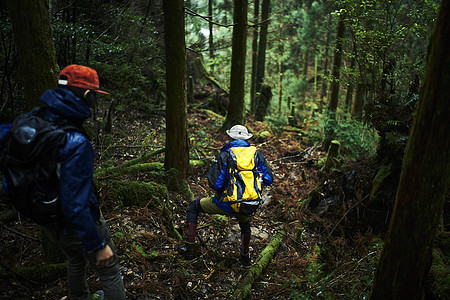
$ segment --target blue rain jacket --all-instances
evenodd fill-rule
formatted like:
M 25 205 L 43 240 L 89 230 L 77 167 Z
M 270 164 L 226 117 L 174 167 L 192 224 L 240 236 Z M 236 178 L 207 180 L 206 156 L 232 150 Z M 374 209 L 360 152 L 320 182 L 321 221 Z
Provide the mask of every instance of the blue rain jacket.
M 222 166 L 217 180 L 214 186 L 216 193 L 213 199 L 214 203 L 221 209 L 226 212 L 233 213 L 235 212 L 229 203 L 221 201 L 223 199 L 223 195 L 229 181 L 229 176 L 228 167 L 226 161 L 222 160 Z M 265 187 L 273 183 L 273 175 L 271 170 L 268 166 L 264 157 L 261 152 L 257 151 L 256 153 L 257 167 L 257 172 L 262 174 L 262 183 Z M 244 140 L 237 139 L 227 143 L 221 149 L 217 159 L 219 160 L 221 155 L 231 148 L 236 147 L 249 147 L 250 143 Z
M 63 230 L 65 234 L 77 233 L 83 244 L 85 252 L 90 253 L 105 247 L 106 243 L 104 238 L 97 229 L 96 223 L 99 219 L 100 215 L 99 205 L 96 197 L 93 191 L 93 176 L 94 160 L 95 154 L 92 145 L 86 136 L 81 133 L 68 131 L 66 145 L 59 152 L 59 158 L 61 162 L 60 175 L 60 197 L 63 211 L 65 218 L 65 222 Z M 91 116 L 91 112 L 87 104 L 68 90 L 61 88 L 54 90 L 46 90 L 39 100 L 48 105 L 45 117 L 50 121 L 55 121 L 60 118 L 64 118 L 81 125 L 83 121 Z M 0 131 L 5 131 L 2 127 Z

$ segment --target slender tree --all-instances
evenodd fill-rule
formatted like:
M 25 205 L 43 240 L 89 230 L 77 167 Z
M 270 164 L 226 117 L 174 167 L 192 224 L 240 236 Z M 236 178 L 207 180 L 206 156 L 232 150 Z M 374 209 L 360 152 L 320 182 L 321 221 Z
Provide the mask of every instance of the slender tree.
M 190 193 L 186 180 L 188 175 L 189 159 L 189 144 L 187 132 L 187 110 L 185 80 L 185 63 L 186 59 L 185 44 L 185 32 L 183 0 L 164 0 L 163 5 L 164 19 L 165 41 L 166 65 L 166 93 L 167 97 L 166 116 L 166 141 L 165 168 L 168 172 L 168 190 L 177 191 L 184 194 Z
M 213 18 L 213 0 L 208 0 L 208 11 L 209 29 L 209 53 L 210 59 L 213 59 L 214 57 L 214 49 L 213 30 L 213 22 L 212 24 Z
M 19 78 L 22 83 L 27 107 L 29 109 L 35 106 L 39 105 L 38 99 L 45 90 L 55 87 L 58 70 L 56 60 L 49 15 L 49 2 L 45 0 L 25 0 L 21 1 L 11 0 L 5 0 L 11 17 L 19 64 L 18 67 Z
M 232 41 L 232 56 L 230 82 L 230 94 L 227 114 L 222 129 L 225 130 L 236 124 L 244 124 L 244 110 L 245 108 L 244 101 L 245 67 L 246 46 L 247 28 L 247 18 L 248 0 L 234 0 L 233 17 L 234 23 Z
M 329 105 L 329 111 L 336 111 L 338 105 L 338 101 L 340 84 L 339 80 L 340 78 L 340 69 L 342 61 L 343 49 L 343 45 L 342 41 L 344 36 L 345 30 L 344 17 L 340 14 L 337 27 L 336 42 L 336 48 L 335 48 L 333 64 L 332 69 L 332 83 L 330 100 Z
M 347 112 L 351 112 L 352 107 L 353 103 L 353 97 L 355 84 L 354 83 L 355 77 L 353 73 L 355 68 L 356 62 L 356 58 L 355 60 L 356 54 L 356 46 L 354 42 L 353 45 L 353 51 L 352 56 L 350 60 L 350 68 L 348 76 L 347 90 L 345 102 L 345 108 Z
M 257 68 L 258 46 L 258 40 L 259 26 L 257 25 L 259 16 L 259 8 L 260 4 L 259 0 L 254 0 L 254 9 L 253 20 L 254 24 L 251 28 L 252 32 L 252 59 L 251 78 L 250 97 L 250 101 L 251 111 L 254 112 L 254 99 L 256 95 L 256 72 Z
M 365 95 L 366 91 L 365 86 L 363 83 L 358 83 L 357 86 L 355 98 L 354 105 L 352 109 L 352 116 L 356 119 L 362 121 L 364 103 Z
M 327 80 L 325 80 L 329 73 L 328 67 L 329 61 L 328 53 L 329 51 L 329 47 L 331 32 L 327 31 L 326 35 L 326 39 L 324 47 L 324 60 L 325 58 L 323 69 L 323 75 L 322 86 L 320 95 L 320 99 L 322 100 L 326 97 L 327 93 Z M 330 24 L 332 19 L 330 14 L 328 19 L 328 23 Z
M 340 83 L 339 81 L 340 77 L 340 69 L 342 61 L 343 49 L 343 39 L 345 31 L 344 17 L 343 17 L 342 12 L 339 16 L 337 27 L 336 42 L 336 48 L 334 53 L 334 57 L 332 69 L 332 73 L 331 94 L 328 109 L 328 123 L 325 129 L 325 133 L 324 148 L 328 149 L 329 144 L 335 137 L 336 118 L 335 114 L 337 110 L 338 104 L 339 93 Z
M 255 87 L 256 93 L 261 92 L 261 88 L 263 84 L 264 80 L 265 66 L 266 62 L 265 60 L 267 44 L 267 38 L 269 21 L 270 5 L 270 0 L 263 0 L 261 8 L 261 27 L 259 39 L 257 67 L 255 82 Z M 257 98 L 255 96 L 253 106 L 253 111 L 255 111 L 258 104 L 254 102 Z
M 403 161 L 402 170 L 393 213 L 385 241 L 384 247 L 377 267 L 371 299 L 423 299 L 423 285 L 431 264 L 431 254 L 434 238 L 438 228 L 446 199 L 450 186 L 450 140 L 450 108 L 448 91 L 450 87 L 450 57 L 447 52 L 450 45 L 450 0 L 442 0 L 439 14 L 430 44 L 423 86 L 420 92 L 418 110 L 410 134 Z

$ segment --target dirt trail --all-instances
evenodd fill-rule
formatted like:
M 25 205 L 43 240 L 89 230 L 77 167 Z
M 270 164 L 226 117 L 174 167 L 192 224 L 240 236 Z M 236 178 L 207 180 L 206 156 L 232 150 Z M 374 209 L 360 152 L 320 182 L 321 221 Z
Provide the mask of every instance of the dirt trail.
M 102 209 L 109 224 L 122 261 L 123 276 L 129 299 L 224 299 L 230 296 L 247 271 L 239 265 L 240 234 L 237 221 L 232 218 L 221 218 L 200 214 L 197 243 L 200 255 L 193 261 L 186 261 L 175 251 L 179 243 L 169 234 L 159 210 L 153 210 L 148 208 L 124 207 L 117 202 L 103 203 Z M 253 289 L 252 294 L 253 299 L 288 298 L 294 288 L 306 288 L 304 279 L 294 283 L 292 279 L 304 277 L 311 262 L 318 259 L 313 252 L 314 245 L 318 244 L 320 237 L 317 233 L 306 228 L 303 223 L 314 216 L 306 214 L 299 209 L 299 203 L 319 182 L 317 162 L 325 154 L 313 145 L 302 145 L 296 133 L 288 132 L 262 140 L 251 140 L 265 156 L 275 175 L 274 184 L 266 189 L 265 196 L 268 200 L 252 220 L 251 251 L 254 262 L 277 230 L 282 227 L 286 233 L 284 243 L 271 264 Z M 111 145 L 119 144 L 124 146 L 114 149 L 118 163 L 143 154 L 137 145 L 152 145 L 147 151 L 154 150 L 164 146 L 164 123 L 162 117 L 137 115 L 132 121 L 124 122 L 125 117 L 117 119 L 114 124 L 116 133 L 125 131 L 126 135 L 115 134 Z M 6 225 L 8 230 L 2 227 L 0 244 L 4 255 L 0 258 L 2 266 L 30 266 L 46 263 L 39 249 L 40 243 L 30 238 L 38 236 L 38 227 L 25 221 Z M 0 296 L 5 298 L 28 299 L 60 299 L 68 294 L 66 279 L 63 275 L 40 282 L 27 280 L 18 276 L 4 277 L 0 284 Z M 221 121 L 211 117 L 203 111 L 189 113 L 189 130 L 192 150 L 199 158 L 212 159 L 227 140 L 226 135 L 217 132 Z M 196 198 L 208 196 L 213 192 L 207 185 L 205 174 L 208 167 L 195 167 L 190 172 L 189 184 Z M 178 195 L 170 194 L 167 200 L 171 205 L 175 226 L 184 232 L 185 214 L 189 200 Z M 254 134 L 270 129 L 267 124 L 249 122 L 247 125 Z M 89 272 L 89 284 L 93 290 L 101 287 L 94 273 Z M 163 178 L 158 175 L 147 174 L 134 180 L 153 180 L 163 183 Z M 100 160 L 106 153 L 103 148 L 97 147 Z M 301 170 L 304 170 L 307 180 L 302 179 Z M 1 212 L 7 211 L 7 206 L 1 205 Z M 154 160 L 164 160 L 162 155 Z

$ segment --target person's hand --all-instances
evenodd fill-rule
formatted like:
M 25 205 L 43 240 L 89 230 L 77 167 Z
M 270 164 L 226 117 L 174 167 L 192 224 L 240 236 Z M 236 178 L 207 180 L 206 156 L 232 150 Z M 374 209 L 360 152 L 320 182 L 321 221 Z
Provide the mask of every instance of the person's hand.
M 112 252 L 111 248 L 107 245 L 102 249 L 97 251 L 96 256 L 96 265 L 100 267 L 106 267 L 111 263 L 113 262 L 114 258 L 113 252 Z

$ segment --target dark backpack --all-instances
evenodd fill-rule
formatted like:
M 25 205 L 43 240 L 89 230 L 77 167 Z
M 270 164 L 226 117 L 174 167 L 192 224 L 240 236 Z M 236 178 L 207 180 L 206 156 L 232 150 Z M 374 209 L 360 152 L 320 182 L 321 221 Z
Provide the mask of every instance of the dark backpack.
M 67 130 L 82 132 L 82 129 L 63 119 L 55 124 L 44 119 L 45 108 L 35 108 L 29 113 L 18 116 L 13 122 L 10 130 L 4 141 L 1 159 L 1 170 L 5 177 L 10 201 L 15 209 L 39 225 L 52 226 L 60 224 L 63 219 L 61 204 L 59 198 L 59 170 L 60 164 L 57 157 L 59 149 L 65 145 Z

